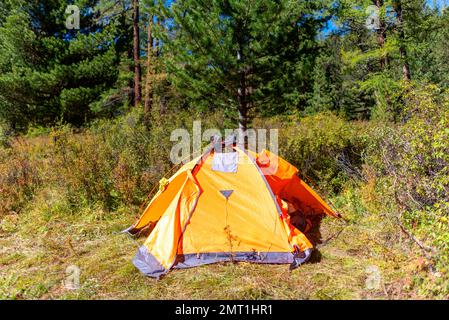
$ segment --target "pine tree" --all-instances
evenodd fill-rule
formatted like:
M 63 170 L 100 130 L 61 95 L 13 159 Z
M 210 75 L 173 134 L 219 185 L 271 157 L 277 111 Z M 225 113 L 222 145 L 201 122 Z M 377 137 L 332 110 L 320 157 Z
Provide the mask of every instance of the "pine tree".
M 245 131 L 252 114 L 258 113 L 267 115 L 286 111 L 290 108 L 297 109 L 304 109 L 312 90 L 311 78 L 314 62 L 314 55 L 318 50 L 316 40 L 317 33 L 326 20 L 323 13 L 316 10 L 323 9 L 321 1 L 282 1 L 266 0 L 250 1 L 232 0 L 220 1 L 182 0 L 173 3 L 169 10 L 165 10 L 167 17 L 173 19 L 163 39 L 164 47 L 170 54 L 167 64 L 170 80 L 183 95 L 190 105 L 202 108 L 221 108 L 238 123 L 241 131 Z
M 97 2 L 85 0 L 78 3 L 81 10 L 80 30 L 67 29 L 65 23 L 66 17 L 65 10 L 70 1 L 56 0 L 43 2 L 37 1 L 23 1 L 17 0 L 9 2 L 11 6 L 0 28 L 0 116 L 17 129 L 24 129 L 29 124 L 51 124 L 59 120 L 70 122 L 79 125 L 94 115 L 90 107 L 98 98 L 104 90 L 112 86 L 117 78 L 117 59 L 114 44 L 114 31 L 97 23 L 94 7 Z
M 141 100 L 141 76 L 140 53 L 140 29 L 139 25 L 140 19 L 139 0 L 132 0 L 133 10 L 133 54 L 134 76 L 134 106 L 136 107 L 140 106 Z
M 342 99 L 344 95 L 349 93 L 344 91 L 342 86 L 343 80 L 343 74 L 341 57 L 340 52 L 341 40 L 338 36 L 332 35 L 322 40 L 322 49 L 316 60 L 313 75 L 313 94 L 305 111 L 308 113 L 313 113 L 326 110 L 340 112 L 342 108 Z

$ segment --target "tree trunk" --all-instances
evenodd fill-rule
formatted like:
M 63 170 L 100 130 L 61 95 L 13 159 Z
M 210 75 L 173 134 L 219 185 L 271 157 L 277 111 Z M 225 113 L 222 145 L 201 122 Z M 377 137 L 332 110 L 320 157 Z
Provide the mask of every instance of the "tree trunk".
M 134 71 L 134 106 L 139 106 L 141 102 L 141 78 L 140 55 L 140 47 L 139 24 L 139 0 L 133 0 L 133 49 Z
M 384 48 L 386 41 L 386 25 L 384 20 L 380 16 L 379 18 L 379 25 L 377 31 L 377 42 L 380 48 Z M 380 57 L 380 64 L 381 70 L 383 70 L 387 67 L 388 63 L 388 57 L 387 55 Z M 383 6 L 384 6 L 384 0 L 373 0 L 373 2 L 377 7 L 379 9 L 379 13 L 381 11 Z
M 159 57 L 160 55 L 160 49 L 161 43 L 160 39 L 156 39 L 155 43 L 156 53 L 156 57 Z M 160 17 L 158 17 L 156 22 L 159 28 L 160 28 L 161 24 L 161 20 L 158 18 Z
M 128 94 L 128 101 L 129 103 L 128 108 L 131 109 L 131 108 L 134 104 L 134 88 L 133 90 L 134 83 L 133 79 L 130 77 L 128 81 L 128 89 L 127 87 Z M 133 66 L 132 67 L 132 62 L 131 64 L 133 54 L 131 49 L 132 48 L 128 47 L 127 52 L 127 56 L 129 63 L 127 63 L 126 68 L 127 73 L 131 74 Z
M 238 119 L 239 128 L 238 129 L 239 139 L 239 143 L 246 145 L 247 143 L 247 139 L 246 135 L 248 119 L 248 108 L 247 91 L 246 76 L 246 72 L 244 68 L 242 63 L 239 70 L 239 86 L 237 91 L 238 109 L 239 118 Z M 237 53 L 237 61 L 243 61 L 243 53 L 240 47 Z
M 147 69 L 145 89 L 144 109 L 145 119 L 148 124 L 149 118 L 152 107 L 153 102 L 152 95 L 152 78 L 151 80 L 152 74 L 153 44 L 152 27 L 153 20 L 153 17 L 154 16 L 150 15 L 147 30 L 148 35 L 147 52 Z
M 403 62 L 402 71 L 403 75 L 403 79 L 406 81 L 410 81 L 411 79 L 410 67 L 408 63 L 407 51 L 405 47 L 404 40 L 405 42 L 405 36 L 403 22 L 403 18 L 402 5 L 400 0 L 397 0 L 393 2 L 393 6 L 396 14 L 397 24 L 399 32 L 399 41 L 400 45 L 399 49 L 401 58 Z

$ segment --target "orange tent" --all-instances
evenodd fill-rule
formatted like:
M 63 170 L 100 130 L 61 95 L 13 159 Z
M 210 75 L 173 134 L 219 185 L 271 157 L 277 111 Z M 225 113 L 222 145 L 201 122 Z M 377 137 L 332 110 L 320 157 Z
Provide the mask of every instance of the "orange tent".
M 232 152 L 221 152 L 221 141 L 219 149 L 215 143 L 201 156 L 182 166 L 172 177 L 162 184 L 160 189 L 147 206 L 139 220 L 125 231 L 134 234 L 148 228 L 151 232 L 145 242 L 140 248 L 133 261 L 136 267 L 146 275 L 158 278 L 166 273 L 172 268 L 184 268 L 224 261 L 244 261 L 258 263 L 288 263 L 295 267 L 307 261 L 310 256 L 313 246 L 304 234 L 290 223 L 290 219 L 285 203 L 289 203 L 306 215 L 325 214 L 338 217 L 338 213 L 333 210 L 303 181 L 297 176 L 298 170 L 285 160 L 267 151 L 257 154 L 241 148 L 234 143 L 224 143 Z

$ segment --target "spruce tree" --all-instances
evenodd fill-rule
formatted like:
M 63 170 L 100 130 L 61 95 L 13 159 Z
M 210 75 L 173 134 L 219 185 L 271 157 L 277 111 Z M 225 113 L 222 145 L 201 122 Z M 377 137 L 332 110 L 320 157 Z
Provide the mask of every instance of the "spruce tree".
M 194 0 L 181 0 L 174 3 L 166 12 L 167 18 L 171 19 L 163 40 L 165 50 L 169 52 L 167 64 L 170 80 L 184 96 L 189 105 L 204 108 L 222 108 L 231 118 L 235 119 L 242 131 L 246 130 L 250 117 L 256 113 L 267 115 L 294 109 L 304 109 L 313 88 L 311 80 L 317 46 L 316 37 L 327 18 L 322 1 L 285 1 L 263 0 L 250 1 L 234 0 L 214 0 L 210 1 Z
M 96 1 L 88 0 L 74 2 L 80 9 L 80 29 L 68 29 L 65 24 L 67 15 L 65 11 L 70 1 L 58 0 L 44 1 L 27 1 L 15 0 L 9 2 L 10 8 L 0 26 L 0 116 L 16 129 L 25 129 L 28 124 L 37 124 L 41 125 L 52 124 L 60 120 L 79 125 L 93 116 L 90 106 L 96 101 L 103 91 L 112 86 L 117 78 L 117 58 L 114 39 L 115 31 L 98 23 L 95 8 Z

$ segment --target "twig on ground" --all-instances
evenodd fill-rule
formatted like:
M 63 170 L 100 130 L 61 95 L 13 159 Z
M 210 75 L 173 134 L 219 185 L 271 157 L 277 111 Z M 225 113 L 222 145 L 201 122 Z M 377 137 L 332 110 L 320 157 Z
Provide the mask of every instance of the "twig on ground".
M 432 256 L 429 252 L 433 254 L 437 253 L 436 252 L 436 249 L 430 246 L 426 245 L 414 236 L 411 232 L 407 230 L 403 224 L 402 225 L 401 218 L 402 214 L 400 214 L 398 218 L 398 224 L 402 232 L 408 236 L 412 241 L 418 245 L 418 246 L 423 252 L 426 258 L 430 261 L 432 261 Z M 432 264 L 429 264 L 429 270 L 433 273 L 434 273 L 434 269 Z

